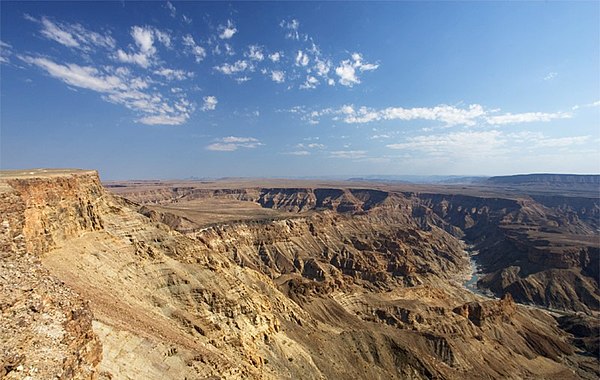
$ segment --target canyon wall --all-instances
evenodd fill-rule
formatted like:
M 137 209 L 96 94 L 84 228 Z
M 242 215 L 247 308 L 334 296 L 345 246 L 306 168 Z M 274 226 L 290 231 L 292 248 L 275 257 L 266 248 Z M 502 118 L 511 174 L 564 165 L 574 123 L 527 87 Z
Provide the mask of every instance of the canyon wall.
M 466 205 L 459 211 L 454 199 L 448 203 L 421 195 L 367 189 L 299 188 L 292 191 L 273 188 L 140 192 L 128 201 L 108 193 L 100 184 L 96 172 L 70 171 L 3 175 L 0 181 L 2 217 L 2 267 L 2 370 L 6 378 L 147 378 L 342 378 L 442 378 L 447 379 L 493 377 L 516 378 L 596 378 L 595 359 L 580 354 L 594 349 L 593 342 L 577 345 L 563 328 L 574 329 L 578 321 L 559 321 L 541 310 L 519 307 L 508 294 L 500 300 L 486 300 L 461 287 L 470 267 L 459 238 L 469 238 L 470 228 L 492 225 L 491 215 L 501 214 L 493 205 Z M 182 216 L 154 210 L 152 204 L 186 203 L 189 197 L 239 200 L 282 211 L 274 218 L 197 225 L 188 218 L 181 233 L 174 229 L 182 225 Z M 518 202 L 506 201 L 501 209 L 519 209 Z

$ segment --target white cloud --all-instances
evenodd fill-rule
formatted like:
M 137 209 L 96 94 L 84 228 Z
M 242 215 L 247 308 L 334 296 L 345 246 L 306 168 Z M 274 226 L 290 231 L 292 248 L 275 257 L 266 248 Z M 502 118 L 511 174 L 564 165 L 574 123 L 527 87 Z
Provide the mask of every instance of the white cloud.
M 206 56 L 206 52 L 204 48 L 196 44 L 196 43 L 193 37 L 189 34 L 183 37 L 183 43 L 194 56 L 197 63 L 201 62 Z
M 173 4 L 169 1 L 167 1 L 165 5 L 168 10 L 169 10 L 171 17 L 175 18 L 176 16 L 176 9 Z
M 287 152 L 284 154 L 299 156 L 307 156 L 311 154 L 309 151 L 304 150 L 300 150 L 298 151 L 293 151 Z
M 286 34 L 285 37 L 289 39 L 298 40 L 300 39 L 300 35 L 298 30 L 300 25 L 299 21 L 295 19 L 290 20 L 292 21 L 281 21 L 280 26 L 286 30 Z
M 350 87 L 356 84 L 360 83 L 360 81 L 356 75 L 356 71 L 355 69 L 349 60 L 344 60 L 340 64 L 335 70 L 336 75 L 338 75 L 339 79 L 339 83 L 345 86 L 349 86 Z
M 557 77 L 558 73 L 554 72 L 549 72 L 544 78 L 545 81 L 548 81 L 553 79 Z
M 221 140 L 222 141 L 226 143 L 253 143 L 258 142 L 258 140 L 254 138 L 250 137 L 242 137 L 228 136 L 230 137 L 226 137 Z
M 240 148 L 246 148 L 251 149 L 256 148 L 263 145 L 258 139 L 251 137 L 243 137 L 229 136 L 219 139 L 217 139 L 216 142 L 206 146 L 206 150 L 217 151 L 234 151 Z
M 183 70 L 177 70 L 166 68 L 162 68 L 154 71 L 154 74 L 162 76 L 169 80 L 183 80 L 187 78 L 191 78 L 195 75 L 194 74 L 193 72 L 187 72 Z
M 268 56 L 271 61 L 275 63 L 280 61 L 281 58 L 283 54 L 280 52 L 275 52 L 268 55 Z
M 353 106 L 349 105 L 343 105 L 340 110 L 343 114 L 347 115 L 351 115 L 355 113 Z
M 62 29 L 48 19 L 44 17 L 41 21 L 43 28 L 41 32 L 44 36 L 57 42 L 68 47 L 79 47 L 79 44 L 72 34 Z
M 335 72 L 339 79 L 338 78 L 339 83 L 345 86 L 351 87 L 356 84 L 360 84 L 360 80 L 358 76 L 358 72 L 372 71 L 378 68 L 379 64 L 364 63 L 362 55 L 358 53 L 353 53 L 350 60 L 344 60 L 340 62 L 339 66 L 335 68 Z
M 313 76 L 308 75 L 306 78 L 305 82 L 301 85 L 300 84 L 300 89 L 312 89 L 316 88 L 319 83 L 318 79 Z
M 306 144 L 304 143 L 300 143 L 296 145 L 296 148 L 305 150 L 306 149 L 323 149 L 327 147 L 323 144 L 317 143 L 310 143 Z
M 577 110 L 581 108 L 585 108 L 600 107 L 600 100 L 590 103 L 581 105 L 576 105 L 572 107 L 572 110 Z
M 154 35 L 152 29 L 136 26 L 132 27 L 131 34 L 136 44 L 139 48 L 141 52 L 147 54 L 151 55 L 155 50 L 154 45 Z
M 9 44 L 5 42 L 0 40 L 0 63 L 2 63 L 6 64 L 10 62 L 9 56 L 12 55 L 12 46 Z
M 264 60 L 264 55 L 260 46 L 255 45 L 251 45 L 250 44 L 248 52 L 244 55 L 252 60 L 254 60 L 259 61 L 259 62 Z
M 110 49 L 114 49 L 116 44 L 114 39 L 109 35 L 105 35 L 91 31 L 79 24 L 73 24 L 54 22 L 44 16 L 39 20 L 27 14 L 24 15 L 26 20 L 37 23 L 41 25 L 41 34 L 47 38 L 68 47 L 80 49 L 85 51 L 89 51 L 96 47 L 100 47 Z
M 214 96 L 207 96 L 203 98 L 204 103 L 201 109 L 204 111 L 215 110 L 218 102 L 217 98 Z
M 171 47 L 171 42 L 170 35 L 155 28 L 147 27 L 133 26 L 131 30 L 131 35 L 139 51 L 137 52 L 127 52 L 119 48 L 114 58 L 121 62 L 136 64 L 144 68 L 147 68 L 153 64 L 157 50 L 154 45 L 155 37 L 166 47 Z
M 319 76 L 326 77 L 329 72 L 331 68 L 331 62 L 327 60 L 324 61 L 317 58 L 316 61 L 314 68 L 316 72 Z
M 415 151 L 435 156 L 466 156 L 477 157 L 481 156 L 485 157 L 497 154 L 507 141 L 500 131 L 494 130 L 489 131 L 474 131 L 454 132 L 446 134 L 436 135 L 422 135 L 408 138 L 405 142 L 385 145 L 390 149 Z
M 247 76 L 243 76 L 243 77 L 234 78 L 235 81 L 239 84 L 241 84 L 247 82 L 251 80 L 251 78 Z
M 498 115 L 494 115 L 497 110 L 487 110 L 477 103 L 461 108 L 443 104 L 432 107 L 416 107 L 412 108 L 396 107 L 389 107 L 380 109 L 370 108 L 364 106 L 357 108 L 352 105 L 344 105 L 337 109 L 328 108 L 317 111 L 309 111 L 305 109 L 297 109 L 297 113 L 303 114 L 302 118 L 317 123 L 319 118 L 327 115 L 333 116 L 333 120 L 341 120 L 345 123 L 352 124 L 362 124 L 379 121 L 394 120 L 401 120 L 405 121 L 418 120 L 438 121 L 443 123 L 447 126 L 463 125 L 468 126 L 473 126 L 477 124 L 500 125 L 515 123 L 540 122 L 548 122 L 556 119 L 571 118 L 572 114 L 563 112 L 549 113 L 535 112 L 516 114 L 509 113 Z
M 533 112 L 529 112 L 527 113 L 523 113 L 515 114 L 507 113 L 502 115 L 492 116 L 487 117 L 486 119 L 489 124 L 495 125 L 512 124 L 517 123 L 540 122 L 547 122 L 556 119 L 560 119 L 571 118 L 573 114 L 562 112 L 551 113 Z
M 129 63 L 136 64 L 144 68 L 148 68 L 150 65 L 150 61 L 148 56 L 141 53 L 127 53 L 120 49 L 117 51 L 116 58 L 117 60 L 124 63 Z
M 570 137 L 552 138 L 548 138 L 538 139 L 535 143 L 535 147 L 548 148 L 561 148 L 568 147 L 574 145 L 579 145 L 587 142 L 590 140 L 590 136 L 574 136 Z
M 274 82 L 281 83 L 285 82 L 285 72 L 276 70 L 271 72 L 271 78 Z
M 70 63 L 64 64 L 57 63 L 46 58 L 25 56 L 19 56 L 20 59 L 27 63 L 38 67 L 44 70 L 51 76 L 60 80 L 70 86 L 86 89 L 100 93 L 103 99 L 109 102 L 122 105 L 140 115 L 139 122 L 152 125 L 156 124 L 177 125 L 182 124 L 188 120 L 190 113 L 194 111 L 194 106 L 179 93 L 177 99 L 169 99 L 157 92 L 148 92 L 149 85 L 144 79 L 132 75 L 128 69 L 105 66 L 101 69 L 89 66 L 82 66 Z
M 236 34 L 237 30 L 231 20 L 228 20 L 226 26 L 222 25 L 219 26 L 219 32 L 220 30 L 219 38 L 222 39 L 229 39 L 233 37 Z
M 473 126 L 479 118 L 485 114 L 483 107 L 474 103 L 466 108 L 461 108 L 445 105 L 441 105 L 429 108 L 425 107 L 410 108 L 396 107 L 390 107 L 379 110 L 366 107 L 361 107 L 355 110 L 352 106 L 346 105 L 341 107 L 338 113 L 343 115 L 343 121 L 347 123 L 368 123 L 373 121 L 386 120 L 414 120 L 418 119 L 427 120 L 440 121 L 450 125 L 455 125 L 460 124 L 469 126 Z
M 153 30 L 153 31 L 156 37 L 159 41 L 161 43 L 166 47 L 169 48 L 172 46 L 171 41 L 171 37 L 169 33 L 167 32 L 156 29 Z
M 74 64 L 61 65 L 49 60 L 45 58 L 35 58 L 26 56 L 21 58 L 26 62 L 37 66 L 47 71 L 52 76 L 61 80 L 70 85 L 99 92 L 109 92 L 119 90 L 125 90 L 125 84 L 116 76 L 103 75 L 95 68 L 87 66 L 81 66 Z
M 234 151 L 238 149 L 238 145 L 234 144 L 214 143 L 207 146 L 206 147 L 207 150 L 216 151 Z
M 387 139 L 391 138 L 391 136 L 387 134 L 376 134 L 378 135 L 373 135 L 369 138 L 375 140 Z
M 310 60 L 310 59 L 307 54 L 302 51 L 303 50 L 298 50 L 295 60 L 296 65 L 299 66 L 307 66 Z
M 367 152 L 363 150 L 345 150 L 343 151 L 335 151 L 329 152 L 331 158 L 353 159 L 363 158 L 367 156 Z
M 239 60 L 232 64 L 225 63 L 220 66 L 215 66 L 214 69 L 226 75 L 231 75 L 243 72 L 251 68 L 251 67 L 246 60 Z
M 448 125 L 452 125 L 463 124 L 469 126 L 475 125 L 477 119 L 485 114 L 483 107 L 477 104 L 472 104 L 465 108 L 461 108 L 445 105 L 441 105 L 431 108 L 412 108 L 408 109 L 400 107 L 393 107 L 387 108 L 382 111 L 382 118 L 386 120 L 412 120 L 417 119 L 442 121 Z
M 186 122 L 188 118 L 187 116 L 182 114 L 178 115 L 174 115 L 158 114 L 160 115 L 155 115 L 143 117 L 137 120 L 141 123 L 148 125 L 180 125 Z
M 354 53 L 352 54 L 352 58 L 354 61 L 354 67 L 355 67 L 362 72 L 365 71 L 369 71 L 376 70 L 379 66 L 378 64 L 364 63 L 362 62 L 363 58 L 361 54 L 359 53 Z

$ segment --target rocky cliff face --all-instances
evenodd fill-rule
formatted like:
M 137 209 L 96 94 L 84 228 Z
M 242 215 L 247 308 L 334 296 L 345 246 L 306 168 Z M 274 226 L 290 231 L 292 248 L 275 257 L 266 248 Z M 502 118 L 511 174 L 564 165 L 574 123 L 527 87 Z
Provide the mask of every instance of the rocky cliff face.
M 468 233 L 468 227 L 491 225 L 490 216 L 499 213 L 492 204 L 469 207 L 469 219 L 462 216 L 465 225 L 449 223 L 463 211 L 434 210 L 439 202 L 381 190 L 314 188 L 292 192 L 272 188 L 233 190 L 179 189 L 134 195 L 146 203 L 181 203 L 193 198 L 237 199 L 287 211 L 276 218 L 198 226 L 192 218 L 183 223 L 181 217 L 134 204 L 104 191 L 95 172 L 36 172 L 2 177 L 0 205 L 2 209 L 2 322 L 1 335 L 4 376 L 15 378 L 176 378 L 414 378 L 596 378 L 594 360 L 577 354 L 585 345 L 574 346 L 554 318 L 539 310 L 518 307 L 509 296 L 501 300 L 485 300 L 465 290 L 460 284 L 469 265 L 458 237 Z M 459 208 L 450 201 L 445 210 Z M 520 208 L 509 202 L 503 208 Z
M 600 265 L 598 225 L 600 210 L 598 199 L 555 196 L 537 196 L 533 198 L 526 197 L 513 200 L 506 199 L 463 197 L 421 194 L 418 198 L 418 203 L 427 207 L 423 214 L 417 216 L 444 228 L 458 227 L 464 235 L 465 240 L 474 246 L 479 253 L 477 260 L 488 274 L 479 284 L 490 289 L 499 296 L 508 292 L 519 302 L 530 303 L 563 310 L 591 312 L 600 310 L 600 292 L 598 286 L 598 269 Z M 431 213 L 443 220 L 442 225 Z M 450 227 L 443 227 L 446 222 Z
M 91 205 L 81 199 L 90 199 L 88 192 L 100 189 L 97 173 L 79 173 L 56 178 L 9 178 L 0 185 L 0 213 L 2 220 L 2 229 L 0 233 L 0 311 L 0 346 L 0 377 L 9 379 L 38 378 L 63 378 L 94 379 L 98 377 L 96 368 L 102 357 L 100 341 L 92 329 L 92 314 L 89 303 L 47 270 L 40 262 L 40 258 L 58 245 L 63 244 L 70 238 L 100 227 L 100 222 Z

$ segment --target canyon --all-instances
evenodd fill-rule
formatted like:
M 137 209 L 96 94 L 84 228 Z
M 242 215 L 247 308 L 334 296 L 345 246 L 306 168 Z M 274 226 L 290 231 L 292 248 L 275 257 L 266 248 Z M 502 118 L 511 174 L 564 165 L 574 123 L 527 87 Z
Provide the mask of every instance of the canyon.
M 596 178 L 536 177 L 529 181 L 501 178 L 474 185 L 423 185 L 341 181 L 246 180 L 194 181 L 126 181 L 102 183 L 94 170 L 40 170 L 4 172 L 0 175 L 1 325 L 0 376 L 10 379 L 80 378 L 85 379 L 243 379 L 423 379 L 528 378 L 595 379 L 600 376 L 599 343 L 600 197 Z M 480 269 L 477 287 L 491 295 L 483 296 L 463 286 L 472 274 L 472 259 Z

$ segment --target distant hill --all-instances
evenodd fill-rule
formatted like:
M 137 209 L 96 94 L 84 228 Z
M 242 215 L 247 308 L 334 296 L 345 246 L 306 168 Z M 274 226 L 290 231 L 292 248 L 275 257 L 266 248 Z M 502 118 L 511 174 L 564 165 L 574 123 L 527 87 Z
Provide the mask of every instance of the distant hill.
M 377 182 L 403 184 L 466 184 L 483 182 L 488 177 L 478 176 L 462 176 L 450 175 L 446 176 L 438 175 L 422 175 L 424 176 L 416 175 L 368 175 L 365 176 L 349 178 L 346 180 L 353 182 Z
M 585 175 L 563 174 L 549 174 L 543 173 L 541 174 L 511 175 L 509 176 L 497 176 L 488 178 L 486 182 L 489 184 L 506 185 L 536 185 L 547 184 L 556 186 L 557 185 L 600 185 L 600 175 Z

